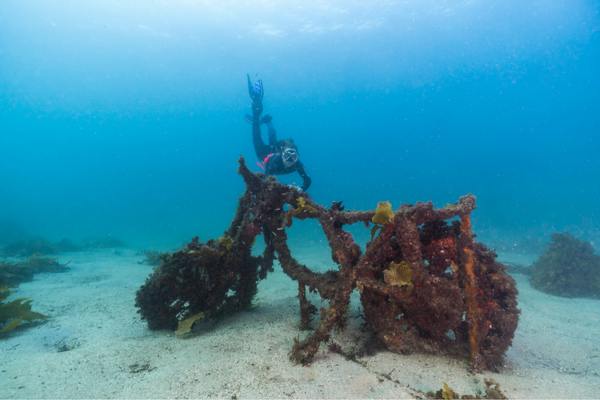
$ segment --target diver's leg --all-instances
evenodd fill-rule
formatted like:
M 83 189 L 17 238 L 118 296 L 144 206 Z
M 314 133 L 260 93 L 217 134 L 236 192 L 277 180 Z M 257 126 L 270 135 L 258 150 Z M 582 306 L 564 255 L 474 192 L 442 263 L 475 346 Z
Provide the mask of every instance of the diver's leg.
M 261 115 L 263 110 L 262 101 L 264 95 L 264 88 L 262 82 L 262 80 L 258 80 L 255 85 L 252 85 L 249 74 L 247 74 L 247 78 L 249 94 L 253 103 L 252 108 L 253 115 L 256 114 Z
M 268 133 L 269 145 L 273 147 L 277 147 L 277 140 L 276 131 L 271 121 L 269 120 L 266 124 L 268 129 Z
M 253 118 L 252 129 L 252 135 L 254 148 L 257 156 L 261 162 L 267 157 L 267 155 L 271 153 L 271 148 L 263 142 L 261 135 L 261 131 L 260 114 L 254 114 Z
M 249 76 L 247 74 L 248 88 L 252 103 L 252 131 L 253 143 L 257 156 L 261 161 L 270 154 L 270 147 L 263 142 L 261 135 L 261 116 L 263 109 L 262 101 L 264 94 L 264 89 L 261 79 L 253 86 Z
M 266 124 L 268 128 L 268 131 L 269 145 L 275 148 L 277 144 L 277 140 L 276 131 L 273 124 L 272 123 L 272 117 L 268 114 L 267 114 L 260 119 L 261 124 Z

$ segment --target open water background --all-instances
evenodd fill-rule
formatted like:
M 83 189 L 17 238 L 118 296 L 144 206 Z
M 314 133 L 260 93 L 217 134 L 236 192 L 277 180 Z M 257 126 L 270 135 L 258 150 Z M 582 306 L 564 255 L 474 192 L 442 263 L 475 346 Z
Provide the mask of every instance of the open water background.
M 0 2 L 0 243 L 38 235 L 54 240 L 113 235 L 139 247 L 170 248 L 198 235 L 203 240 L 220 236 L 228 225 L 244 187 L 236 171 L 239 154 L 255 165 L 249 125 L 242 118 L 250 110 L 245 73 L 265 82 L 265 111 L 272 115 L 280 138 L 293 137 L 313 182 L 309 194 L 321 204 L 342 200 L 348 208 L 369 209 L 388 199 L 396 209 L 401 203 L 432 200 L 439 208 L 470 192 L 479 200 L 472 222 L 482 241 L 510 247 L 547 239 L 552 232 L 569 229 L 575 236 L 600 243 L 600 2 L 591 0 L 545 1 L 272 1 L 85 1 L 9 0 Z M 285 183 L 302 182 L 297 175 L 281 178 Z

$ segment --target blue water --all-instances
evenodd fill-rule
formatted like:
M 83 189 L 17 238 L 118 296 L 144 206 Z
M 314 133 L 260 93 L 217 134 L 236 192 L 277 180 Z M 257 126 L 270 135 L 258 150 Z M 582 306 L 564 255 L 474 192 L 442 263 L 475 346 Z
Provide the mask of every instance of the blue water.
M 313 182 L 308 194 L 323 205 L 342 200 L 348 208 L 369 209 L 388 199 L 396 209 L 401 203 L 432 200 L 439 208 L 470 192 L 477 196 L 478 208 L 473 215 L 473 229 L 493 245 L 498 238 L 548 237 L 552 232 L 568 229 L 587 239 L 599 238 L 600 205 L 600 1 L 557 1 L 322 1 L 236 2 L 186 1 L 1 1 L 0 7 L 0 243 L 38 235 L 54 240 L 113 235 L 139 247 L 171 248 L 197 235 L 203 240 L 221 235 L 228 225 L 244 187 L 236 171 L 239 154 L 255 165 L 250 126 L 242 117 L 250 110 L 245 73 L 265 82 L 265 111 L 272 115 L 280 138 L 293 137 Z M 302 183 L 297 174 L 280 178 L 287 183 Z

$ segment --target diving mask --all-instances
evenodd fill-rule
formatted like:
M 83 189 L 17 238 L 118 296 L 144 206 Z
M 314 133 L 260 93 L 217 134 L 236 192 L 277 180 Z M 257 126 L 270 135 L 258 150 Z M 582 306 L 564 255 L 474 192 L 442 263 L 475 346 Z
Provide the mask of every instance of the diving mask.
M 282 155 L 283 160 L 289 163 L 290 162 L 294 162 L 298 161 L 298 154 L 295 150 L 289 149 L 288 149 L 284 151 Z

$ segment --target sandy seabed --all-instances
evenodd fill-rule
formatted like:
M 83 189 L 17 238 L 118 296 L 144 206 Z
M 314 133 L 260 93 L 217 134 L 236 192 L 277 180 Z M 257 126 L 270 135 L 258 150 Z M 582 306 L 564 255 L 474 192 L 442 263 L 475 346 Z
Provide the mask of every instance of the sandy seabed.
M 419 398 L 426 392 L 440 390 L 445 382 L 457 393 L 471 395 L 482 394 L 484 377 L 494 379 L 508 398 L 600 398 L 600 299 L 567 299 L 546 295 L 530 287 L 526 276 L 516 275 L 521 318 L 512 346 L 507 353 L 500 373 L 469 374 L 466 360 L 420 354 L 404 355 L 383 351 L 351 361 L 322 347 L 313 364 L 305 367 L 292 364 L 287 357 L 294 337 L 307 334 L 298 330 L 299 319 L 296 283 L 284 274 L 279 266 L 259 285 L 259 308 L 251 312 L 242 312 L 216 322 L 199 323 L 186 337 L 174 337 L 170 331 L 150 331 L 135 311 L 135 293 L 153 269 L 137 263 L 144 258 L 127 249 L 119 256 L 112 250 L 61 254 L 59 262 L 71 261 L 69 272 L 37 275 L 34 281 L 22 284 L 11 298 L 26 297 L 33 299 L 33 310 L 54 317 L 49 321 L 21 327 L 0 339 L 0 398 L 7 398 L 320 398 Z M 347 352 L 365 340 L 360 319 L 351 318 L 349 328 L 333 335 Z M 537 257 L 508 254 L 500 254 L 499 260 L 526 264 Z M 323 261 L 306 252 L 296 257 L 311 267 Z M 357 315 L 360 302 L 355 291 L 351 315 Z M 314 295 L 310 300 L 320 308 L 320 300 Z

